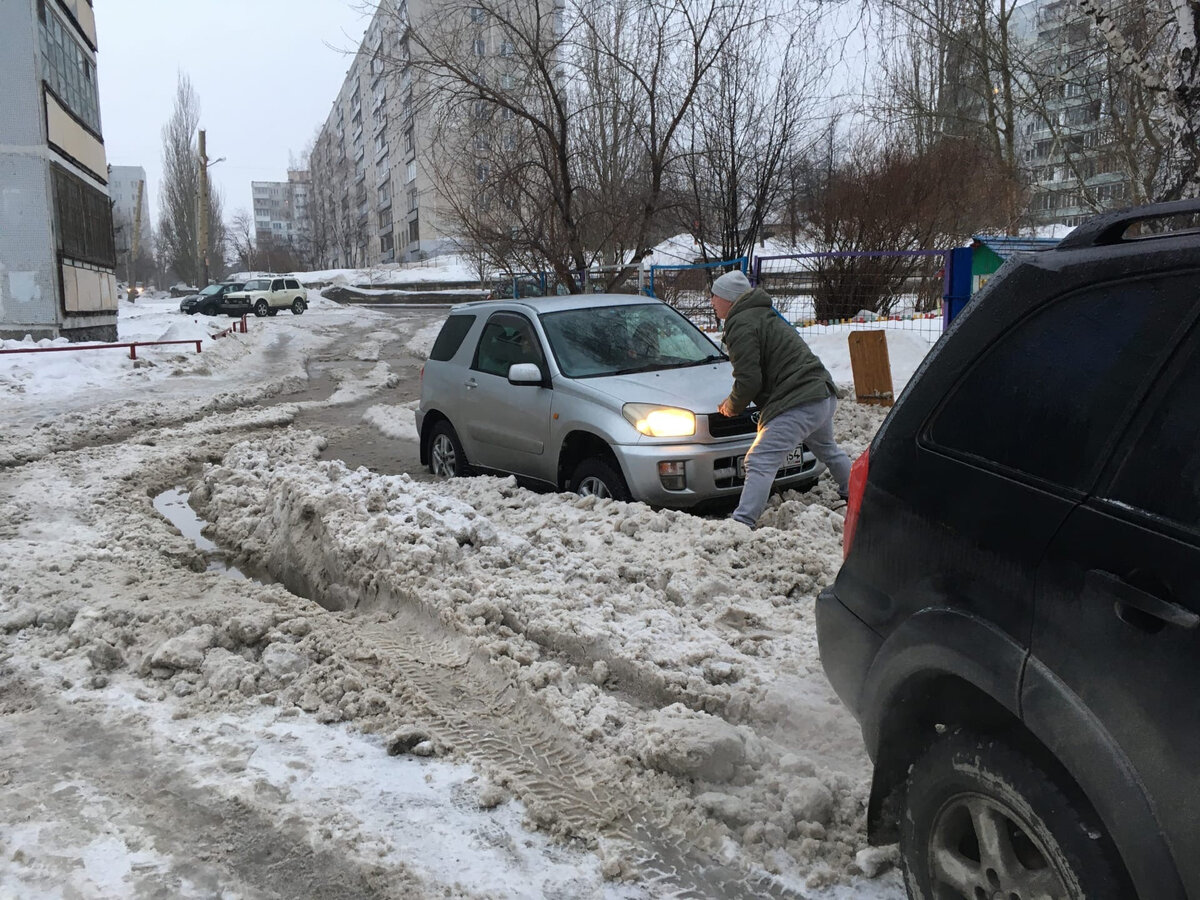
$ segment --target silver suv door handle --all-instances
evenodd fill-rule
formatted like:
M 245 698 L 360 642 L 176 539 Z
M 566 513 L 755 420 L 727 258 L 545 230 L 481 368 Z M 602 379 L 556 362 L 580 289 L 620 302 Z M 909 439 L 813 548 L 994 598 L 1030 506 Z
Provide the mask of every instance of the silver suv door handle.
M 478 385 L 477 381 L 473 377 L 468 379 L 465 383 L 466 388 L 469 390 L 475 389 Z
M 1200 616 L 1176 604 L 1129 584 L 1113 573 L 1096 569 L 1087 572 L 1085 578 L 1085 587 L 1109 595 L 1115 599 L 1119 610 L 1122 606 L 1135 609 L 1153 618 L 1186 629 L 1195 629 L 1200 623 Z

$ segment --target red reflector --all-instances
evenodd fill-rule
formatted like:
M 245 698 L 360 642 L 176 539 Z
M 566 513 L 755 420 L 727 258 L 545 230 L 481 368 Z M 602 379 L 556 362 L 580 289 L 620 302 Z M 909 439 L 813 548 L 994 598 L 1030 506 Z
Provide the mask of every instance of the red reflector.
M 843 544 L 843 557 L 848 556 L 857 526 L 862 502 L 868 477 L 870 451 L 869 447 L 852 465 L 849 483 L 849 494 L 844 521 Z

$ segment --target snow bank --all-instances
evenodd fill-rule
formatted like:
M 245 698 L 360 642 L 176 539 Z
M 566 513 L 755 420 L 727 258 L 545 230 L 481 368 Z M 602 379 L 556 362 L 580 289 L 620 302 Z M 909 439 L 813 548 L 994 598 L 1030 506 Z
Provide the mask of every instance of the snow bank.
M 832 487 L 774 498 L 757 531 L 682 513 L 566 495 L 529 493 L 508 479 L 478 478 L 428 484 L 315 461 L 322 442 L 313 436 L 291 433 L 240 445 L 206 476 L 194 497 L 222 542 L 286 572 L 330 608 L 388 617 L 414 608 L 461 633 L 515 684 L 533 693 L 563 726 L 615 754 L 631 754 L 636 762 L 693 785 L 694 803 L 720 821 L 758 863 L 815 887 L 844 881 L 856 872 L 868 769 L 858 729 L 821 678 L 811 611 L 815 594 L 833 579 L 840 562 L 842 515 L 830 509 Z M 839 419 L 840 438 L 851 453 L 859 452 L 878 426 L 880 412 L 845 404 Z M 333 720 L 352 718 L 363 710 L 351 704 L 329 705 L 313 696 L 314 711 Z M 641 702 L 622 699 L 612 685 Z

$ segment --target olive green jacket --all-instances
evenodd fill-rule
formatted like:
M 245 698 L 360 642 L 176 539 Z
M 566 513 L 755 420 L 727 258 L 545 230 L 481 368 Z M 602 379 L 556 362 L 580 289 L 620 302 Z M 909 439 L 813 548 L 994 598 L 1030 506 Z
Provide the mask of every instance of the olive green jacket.
M 830 374 L 793 327 L 777 313 L 767 292 L 759 287 L 737 298 L 726 320 L 723 341 L 733 366 L 734 384 L 729 397 L 735 414 L 740 413 L 752 402 L 761 410 L 760 425 L 765 424 L 772 418 L 803 403 L 818 401 L 836 394 Z

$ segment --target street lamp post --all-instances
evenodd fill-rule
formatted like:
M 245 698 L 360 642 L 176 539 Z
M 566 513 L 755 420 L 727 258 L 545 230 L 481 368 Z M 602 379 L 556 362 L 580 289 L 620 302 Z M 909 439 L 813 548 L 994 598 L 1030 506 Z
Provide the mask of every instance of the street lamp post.
M 222 157 L 209 163 L 206 150 L 206 130 L 199 130 L 200 175 L 199 196 L 199 225 L 198 232 L 199 254 L 201 265 L 202 283 L 199 287 L 206 287 L 209 281 L 209 190 L 208 169 L 226 159 Z

